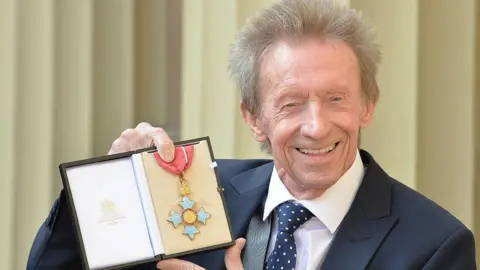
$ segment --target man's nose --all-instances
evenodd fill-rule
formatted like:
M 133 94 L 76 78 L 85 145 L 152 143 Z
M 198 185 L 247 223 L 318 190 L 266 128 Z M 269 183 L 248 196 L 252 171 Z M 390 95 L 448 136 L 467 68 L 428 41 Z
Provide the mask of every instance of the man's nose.
M 322 111 L 321 105 L 312 102 L 308 107 L 308 111 L 305 115 L 306 118 L 302 126 L 301 130 L 301 134 L 306 137 L 309 137 L 313 139 L 320 139 L 324 138 L 329 131 L 329 127 L 328 114 Z

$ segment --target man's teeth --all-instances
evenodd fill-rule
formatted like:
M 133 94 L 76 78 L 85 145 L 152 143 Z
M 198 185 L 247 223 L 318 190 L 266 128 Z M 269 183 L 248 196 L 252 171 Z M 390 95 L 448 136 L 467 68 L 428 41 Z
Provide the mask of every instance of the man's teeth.
M 316 155 L 330 152 L 335 148 L 336 144 L 333 144 L 329 146 L 322 149 L 299 149 L 300 152 L 306 154 L 311 154 Z

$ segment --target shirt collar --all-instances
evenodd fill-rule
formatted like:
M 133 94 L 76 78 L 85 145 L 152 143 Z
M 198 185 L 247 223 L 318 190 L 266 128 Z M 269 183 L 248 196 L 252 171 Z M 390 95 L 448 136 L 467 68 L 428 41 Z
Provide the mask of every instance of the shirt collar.
M 289 192 L 280 179 L 274 165 L 269 185 L 269 188 L 264 210 L 263 220 L 265 220 L 277 206 L 286 201 L 292 200 L 299 202 L 314 214 L 329 230 L 333 235 L 348 211 L 353 201 L 364 174 L 364 167 L 358 150 L 356 156 L 354 163 L 336 183 L 328 189 L 319 197 L 312 200 L 296 200 Z

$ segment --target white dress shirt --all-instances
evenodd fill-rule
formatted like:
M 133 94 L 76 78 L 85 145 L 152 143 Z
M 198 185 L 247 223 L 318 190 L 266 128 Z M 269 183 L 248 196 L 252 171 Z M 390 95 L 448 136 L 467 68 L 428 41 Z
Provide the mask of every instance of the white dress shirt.
M 314 217 L 307 221 L 294 232 L 294 237 L 296 244 L 297 251 L 296 270 L 311 270 L 316 269 L 322 263 L 339 226 L 349 209 L 355 196 L 364 174 L 364 167 L 359 152 L 357 151 L 356 159 L 349 169 L 334 185 L 324 192 L 322 196 L 312 200 L 296 200 L 289 192 L 280 179 L 275 168 L 273 169 L 264 210 L 263 220 L 266 220 L 270 214 L 274 215 L 274 221 L 266 260 L 273 250 L 275 244 L 278 227 L 275 208 L 282 203 L 290 200 L 297 201 L 313 213 Z

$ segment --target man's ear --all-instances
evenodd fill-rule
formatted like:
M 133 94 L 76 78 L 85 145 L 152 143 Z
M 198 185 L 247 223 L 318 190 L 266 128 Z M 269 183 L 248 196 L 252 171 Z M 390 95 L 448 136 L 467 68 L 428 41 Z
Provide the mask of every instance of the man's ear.
M 376 106 L 376 102 L 374 101 L 367 101 L 364 106 L 361 117 L 360 122 L 360 126 L 361 128 L 365 128 L 369 126 L 373 119 L 373 114 Z
M 268 138 L 267 134 L 264 132 L 261 124 L 261 120 L 247 109 L 246 105 L 243 103 L 241 103 L 240 108 L 243 120 L 246 123 L 250 130 L 255 140 L 259 142 L 265 142 Z

